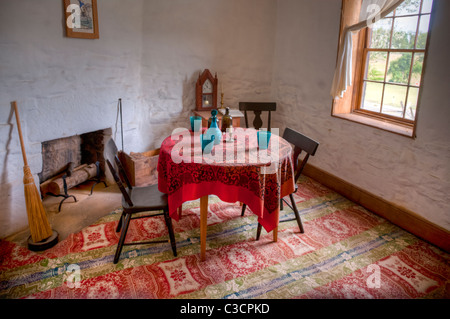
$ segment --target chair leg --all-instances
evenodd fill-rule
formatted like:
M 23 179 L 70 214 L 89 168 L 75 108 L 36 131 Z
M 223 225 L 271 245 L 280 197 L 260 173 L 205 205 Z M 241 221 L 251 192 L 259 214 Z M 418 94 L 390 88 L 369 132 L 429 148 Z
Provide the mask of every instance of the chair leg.
M 301 233 L 304 233 L 304 229 L 303 226 L 298 210 L 294 199 L 293 194 L 290 194 L 290 197 L 293 210 L 299 227 Z
M 261 234 L 262 226 L 260 223 L 258 223 L 257 232 L 256 240 L 259 240 Z
M 125 218 L 125 222 L 124 227 L 121 234 L 118 245 L 116 251 L 114 259 L 114 264 L 117 264 L 118 260 L 119 260 L 120 256 L 125 240 L 125 239 L 130 222 L 131 218 L 131 214 L 126 214 Z
M 168 211 L 164 211 L 164 216 L 167 228 L 168 228 L 170 241 L 171 243 L 173 253 L 175 257 L 177 256 L 176 245 L 176 243 L 173 228 L 171 219 L 169 215 Z
M 180 220 L 182 217 L 182 209 L 183 211 L 182 204 L 178 209 L 178 213 Z
M 246 209 L 246 204 L 243 204 L 242 207 L 241 217 L 243 217 Z
M 124 212 L 122 213 L 117 226 L 116 231 L 116 232 L 120 232 L 123 222 L 123 220 L 126 214 Z

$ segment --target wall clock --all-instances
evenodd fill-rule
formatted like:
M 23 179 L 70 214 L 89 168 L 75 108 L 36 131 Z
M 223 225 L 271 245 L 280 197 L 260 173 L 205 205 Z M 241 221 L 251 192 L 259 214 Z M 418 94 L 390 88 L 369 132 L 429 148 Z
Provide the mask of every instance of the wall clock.
M 196 111 L 209 110 L 217 108 L 217 90 L 218 84 L 217 73 L 214 78 L 211 73 L 207 68 L 199 75 L 196 85 Z

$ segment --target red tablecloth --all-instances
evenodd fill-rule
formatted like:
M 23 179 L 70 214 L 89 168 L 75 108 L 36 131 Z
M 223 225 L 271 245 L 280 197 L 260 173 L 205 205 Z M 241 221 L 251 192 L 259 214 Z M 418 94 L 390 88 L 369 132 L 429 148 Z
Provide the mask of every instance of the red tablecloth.
M 278 135 L 272 134 L 268 150 L 258 150 L 256 130 L 238 128 L 234 130 L 234 141 L 228 143 L 223 140 L 219 145 L 215 145 L 210 155 L 202 155 L 200 140 L 200 133 L 193 133 L 187 130 L 183 130 L 166 138 L 161 145 L 158 166 L 158 187 L 161 192 L 168 194 L 169 208 L 169 214 L 173 219 L 178 220 L 177 208 L 184 202 L 194 200 L 206 195 L 216 195 L 225 202 L 244 202 L 258 218 L 263 227 L 269 232 L 278 225 L 279 206 L 280 198 L 292 193 L 295 189 L 292 158 L 292 148 L 290 144 Z

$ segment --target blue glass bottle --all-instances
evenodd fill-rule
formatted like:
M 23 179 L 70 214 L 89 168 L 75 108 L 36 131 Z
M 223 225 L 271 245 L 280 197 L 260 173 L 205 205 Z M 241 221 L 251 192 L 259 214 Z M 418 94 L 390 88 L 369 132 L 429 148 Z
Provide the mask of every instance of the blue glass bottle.
M 209 137 L 214 135 L 215 136 L 214 140 L 214 144 L 217 145 L 221 142 L 222 137 L 222 133 L 217 124 L 217 115 L 218 111 L 216 110 L 212 110 L 211 113 L 211 125 L 207 130 L 205 135 Z

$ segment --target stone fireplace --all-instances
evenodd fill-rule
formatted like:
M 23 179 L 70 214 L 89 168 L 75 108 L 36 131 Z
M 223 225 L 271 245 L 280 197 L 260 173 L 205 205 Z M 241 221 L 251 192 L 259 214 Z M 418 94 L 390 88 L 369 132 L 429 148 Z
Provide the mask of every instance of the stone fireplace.
M 100 173 L 101 178 L 105 176 L 105 160 L 103 155 L 105 143 L 111 138 L 112 132 L 111 128 L 91 132 L 42 142 L 42 171 L 38 174 L 41 187 L 41 193 L 44 197 L 47 193 L 47 189 L 41 186 L 47 182 L 63 175 L 70 171 L 75 171 L 83 166 L 88 168 L 92 171 L 91 167 L 97 162 L 99 163 Z M 95 173 L 96 168 L 93 168 Z

